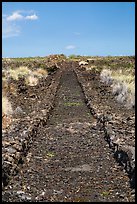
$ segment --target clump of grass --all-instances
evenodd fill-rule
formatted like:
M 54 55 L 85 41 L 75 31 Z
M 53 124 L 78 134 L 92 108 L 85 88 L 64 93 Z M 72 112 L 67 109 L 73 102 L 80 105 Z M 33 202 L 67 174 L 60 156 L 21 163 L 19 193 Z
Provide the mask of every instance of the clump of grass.
M 128 96 L 127 100 L 125 105 L 128 109 L 135 108 L 135 93 L 130 93 Z
M 123 84 L 122 81 L 117 80 L 113 81 L 113 82 L 112 86 L 111 84 L 112 90 L 113 95 L 117 96 L 121 94 L 124 95 L 127 93 L 127 86 L 124 82 Z
M 126 72 L 122 73 L 124 72 L 120 69 L 121 70 L 111 70 L 103 69 L 100 75 L 100 77 L 101 81 L 107 84 L 111 84 L 112 92 L 112 93 L 115 97 L 117 101 L 118 102 L 125 105 L 128 108 L 134 108 L 135 106 L 135 83 L 134 76 L 131 74 L 126 74 Z
M 37 85 L 39 80 L 38 79 L 38 78 L 33 75 L 30 75 L 25 78 L 25 83 L 30 86 L 36 86 Z
M 48 152 L 47 155 L 49 157 L 54 157 L 56 155 L 54 153 L 50 152 Z
M 126 108 L 127 106 L 130 110 L 130 108 L 135 108 L 135 82 L 132 82 L 128 84 L 128 95 L 126 103 Z
M 48 75 L 48 71 L 45 69 L 40 68 L 38 69 L 32 73 L 34 74 L 32 75 L 39 77 L 47 77 Z
M 127 75 L 128 74 L 123 74 L 121 73 L 120 75 L 120 72 L 112 72 L 112 77 L 114 80 L 118 80 L 124 82 L 131 83 L 133 80 L 133 76 L 129 74 Z
M 5 78 L 7 77 L 2 77 L 2 94 L 5 95 L 9 92 L 13 94 L 13 95 L 17 95 L 17 91 L 16 84 L 11 82 L 9 77 Z
M 48 71 L 45 69 L 40 68 L 32 72 L 31 73 L 31 74 L 26 77 L 25 81 L 27 85 L 32 86 L 36 86 L 38 84 L 39 78 L 43 77 L 47 77 L 48 75 Z
M 101 71 L 100 78 L 103 83 L 110 84 L 112 84 L 112 75 L 111 77 L 112 71 L 108 69 L 104 69 Z
M 99 195 L 103 196 L 107 196 L 111 193 L 108 191 L 104 191 Z
M 25 66 L 21 66 L 18 68 L 14 69 L 10 69 L 9 72 L 10 78 L 11 76 L 14 80 L 18 80 L 20 76 L 21 77 L 24 77 L 30 74 L 31 72 L 31 70 L 27 69 L 29 68 Z
M 36 70 L 32 71 L 33 70 L 27 69 L 29 68 L 25 66 L 21 66 L 18 68 L 14 69 L 10 69 L 9 72 L 9 76 L 15 80 L 20 80 L 18 79 L 24 77 L 25 79 L 25 83 L 30 86 L 34 86 L 38 84 L 38 78 L 45 77 L 49 76 L 48 75 L 48 71 L 45 69 L 40 68 Z
M 11 104 L 6 96 L 2 96 L 2 114 L 8 115 L 12 115 L 13 114 L 13 110 Z
M 2 92 L 3 90 L 7 91 L 8 89 L 8 85 L 7 78 L 6 77 L 2 77 Z

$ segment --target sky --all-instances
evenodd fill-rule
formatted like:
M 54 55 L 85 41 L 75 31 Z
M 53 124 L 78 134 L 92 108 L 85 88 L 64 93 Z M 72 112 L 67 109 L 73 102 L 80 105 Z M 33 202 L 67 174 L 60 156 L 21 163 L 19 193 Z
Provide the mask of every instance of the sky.
M 100 56 L 106 56 L 135 55 L 135 2 L 2 2 L 2 57 L 25 57 L 46 56 L 52 54 L 64 54 L 68 56 L 73 54 L 77 55 Z

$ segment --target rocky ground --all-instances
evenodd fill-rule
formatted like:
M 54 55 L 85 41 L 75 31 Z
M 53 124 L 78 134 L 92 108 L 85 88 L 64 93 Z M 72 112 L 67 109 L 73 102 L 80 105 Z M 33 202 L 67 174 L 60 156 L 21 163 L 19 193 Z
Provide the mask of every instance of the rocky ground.
M 98 73 L 91 71 L 88 75 L 85 70 L 78 66 L 78 63 L 70 62 L 67 63 L 63 62 L 62 67 L 45 81 L 42 81 L 37 87 L 29 89 L 21 89 L 19 96 L 15 100 L 10 96 L 14 103 L 15 107 L 20 106 L 23 112 L 20 116 L 14 117 L 14 121 L 8 130 L 3 130 L 3 142 L 2 146 L 3 160 L 2 174 L 3 184 L 2 201 L 9 202 L 40 202 L 57 202 L 123 202 L 135 202 L 134 181 L 134 174 L 135 170 L 134 161 L 134 141 L 135 137 L 134 133 L 134 111 L 125 109 L 114 101 L 110 93 L 109 88 L 101 84 Z M 114 140 L 111 139 L 112 131 L 115 132 L 115 136 L 120 135 L 123 143 L 114 146 Z M 127 154 L 125 162 L 121 158 L 125 153 Z M 22 86 L 24 82 L 20 82 Z
M 108 143 L 109 147 L 113 150 L 113 155 L 116 159 L 118 163 L 124 167 L 124 169 L 128 174 L 130 178 L 131 184 L 133 186 L 135 186 L 135 113 L 134 109 L 128 109 L 121 104 L 118 104 L 115 99 L 111 92 L 111 89 L 109 85 L 106 85 L 101 82 L 99 77 L 99 73 L 93 70 L 88 72 L 84 69 L 82 69 L 75 64 L 74 68 L 81 86 L 86 98 L 86 102 L 91 112 L 97 120 L 97 126 L 104 130 L 104 134 L 105 134 L 104 138 Z

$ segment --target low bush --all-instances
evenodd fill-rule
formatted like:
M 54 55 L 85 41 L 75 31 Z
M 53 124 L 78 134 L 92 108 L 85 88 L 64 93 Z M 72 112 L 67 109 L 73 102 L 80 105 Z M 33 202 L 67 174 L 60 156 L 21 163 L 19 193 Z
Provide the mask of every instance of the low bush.
M 36 86 L 37 85 L 39 80 L 38 80 L 37 76 L 36 78 L 33 74 L 28 76 L 25 78 L 25 83 L 30 86 Z
M 13 69 L 9 69 L 9 74 L 14 80 L 18 80 L 20 76 L 21 77 L 24 76 L 22 77 L 26 76 L 31 73 L 31 70 L 27 69 L 29 68 L 25 66 L 20 66 L 19 68 Z
M 111 75 L 112 71 L 108 69 L 103 69 L 100 75 L 100 78 L 102 82 L 108 84 L 112 84 L 112 76 Z
M 35 71 L 33 71 L 33 75 L 37 77 L 47 77 L 48 75 L 48 71 L 45 69 L 40 68 Z
M 101 82 L 111 85 L 112 91 L 112 93 L 115 97 L 118 103 L 124 104 L 127 108 L 134 108 L 135 106 L 135 82 L 134 77 L 133 75 L 128 73 L 129 74 L 122 73 L 124 72 L 120 69 L 121 70 L 117 70 L 103 69 L 100 74 L 100 78 Z

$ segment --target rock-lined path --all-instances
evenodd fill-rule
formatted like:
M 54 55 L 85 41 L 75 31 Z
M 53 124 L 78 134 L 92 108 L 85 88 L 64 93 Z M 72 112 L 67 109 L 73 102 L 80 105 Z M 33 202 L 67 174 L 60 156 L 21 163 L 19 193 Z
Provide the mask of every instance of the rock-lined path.
M 36 139 L 32 147 L 29 151 L 24 164 L 20 172 L 10 183 L 3 195 L 3 201 L 13 202 L 14 201 L 25 202 L 23 201 L 37 202 L 41 201 L 46 202 L 56 202 L 54 201 L 63 202 L 97 202 L 102 201 L 107 202 L 120 201 L 132 201 L 131 190 L 128 177 L 121 169 L 121 167 L 117 164 L 112 156 L 111 151 L 104 140 L 104 134 L 98 127 L 94 125 L 95 121 L 85 103 L 83 93 L 73 69 L 69 66 L 63 72 L 60 82 L 60 86 L 56 95 L 55 106 L 51 113 L 46 126 L 39 128 Z

